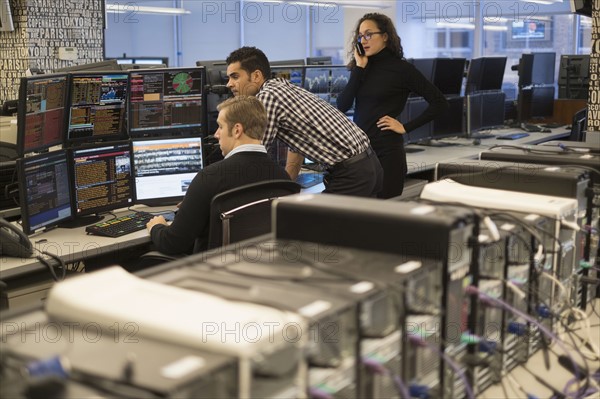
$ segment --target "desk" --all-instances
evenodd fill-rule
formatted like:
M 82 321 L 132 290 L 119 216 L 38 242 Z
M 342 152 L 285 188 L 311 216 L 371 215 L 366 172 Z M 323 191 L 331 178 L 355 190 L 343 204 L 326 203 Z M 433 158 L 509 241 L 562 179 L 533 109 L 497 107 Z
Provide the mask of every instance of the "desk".
M 449 146 L 426 146 L 411 144 L 406 147 L 409 149 L 417 149 L 421 151 L 417 152 L 408 152 L 407 157 L 408 175 L 415 178 L 432 181 L 436 163 L 445 162 L 460 161 L 478 158 L 479 153 L 490 148 L 495 145 L 536 145 L 547 141 L 561 139 L 569 136 L 571 131 L 564 128 L 557 128 L 548 133 L 529 133 L 529 136 L 516 140 L 499 140 L 495 138 L 482 139 L 480 144 L 474 145 L 472 139 L 460 138 L 448 138 L 439 141 L 442 143 L 449 143 Z M 511 128 L 507 129 L 496 129 L 489 134 L 501 135 L 518 132 L 522 132 L 520 129 Z M 325 188 L 323 183 L 301 191 L 304 193 L 321 193 Z
M 514 140 L 499 140 L 495 138 L 481 139 L 481 144 L 475 145 L 471 139 L 460 138 L 439 140 L 443 143 L 450 143 L 455 145 L 444 147 L 433 147 L 414 145 L 408 145 L 407 148 L 425 149 L 423 151 L 411 153 L 407 153 L 408 176 L 434 170 L 435 166 L 438 162 L 449 162 L 458 160 L 477 159 L 480 152 L 486 150 L 495 145 L 534 145 L 548 141 L 555 140 L 570 136 L 570 131 L 564 128 L 552 129 L 552 133 L 529 133 L 529 136 Z M 521 131 L 518 129 L 498 129 L 490 133 L 497 136 Z

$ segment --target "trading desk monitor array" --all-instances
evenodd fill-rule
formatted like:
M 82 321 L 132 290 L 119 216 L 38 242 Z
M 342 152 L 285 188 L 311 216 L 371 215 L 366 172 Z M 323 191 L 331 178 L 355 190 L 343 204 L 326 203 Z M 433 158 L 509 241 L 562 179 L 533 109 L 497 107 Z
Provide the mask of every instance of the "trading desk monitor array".
M 64 131 L 66 101 L 67 97 L 67 74 L 57 74 L 53 75 L 40 75 L 21 78 L 18 111 L 17 153 L 21 156 L 28 153 L 46 150 L 53 146 L 62 144 Z
M 129 142 L 107 144 L 103 146 L 97 146 L 72 150 L 71 164 L 72 170 L 72 180 L 74 199 L 75 216 L 96 215 L 100 213 L 132 205 L 134 201 L 133 191 L 133 183 L 131 169 L 131 148 Z M 91 223 L 92 219 L 83 223 Z
M 177 68 L 171 69 L 138 70 L 130 72 L 129 112 L 130 138 L 149 136 L 200 136 L 203 130 L 206 115 L 203 111 L 205 78 L 204 73 L 204 68 Z
M 136 202 L 151 205 L 158 205 L 173 204 L 182 200 L 192 180 L 203 167 L 202 138 L 172 138 L 145 140 L 132 140 L 132 147 Z
M 19 178 L 22 225 L 23 231 L 27 234 L 31 234 L 39 229 L 54 227 L 63 222 L 73 218 L 72 205 L 72 192 L 69 187 L 68 157 L 65 149 L 48 153 L 20 159 L 16 162 Z
M 129 74 L 122 72 L 97 72 L 93 73 L 79 73 L 70 75 L 68 103 L 67 144 L 78 144 L 110 140 L 126 139 L 128 130 L 126 117 Z

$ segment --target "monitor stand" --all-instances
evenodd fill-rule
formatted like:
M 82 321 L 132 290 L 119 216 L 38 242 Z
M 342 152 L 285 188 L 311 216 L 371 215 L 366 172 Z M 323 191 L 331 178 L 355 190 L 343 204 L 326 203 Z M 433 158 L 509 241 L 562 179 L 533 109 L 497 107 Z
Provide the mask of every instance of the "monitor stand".
M 60 228 L 72 229 L 82 227 L 100 222 L 103 218 L 103 216 L 95 215 L 89 215 L 80 217 L 76 217 L 75 219 L 58 224 Z

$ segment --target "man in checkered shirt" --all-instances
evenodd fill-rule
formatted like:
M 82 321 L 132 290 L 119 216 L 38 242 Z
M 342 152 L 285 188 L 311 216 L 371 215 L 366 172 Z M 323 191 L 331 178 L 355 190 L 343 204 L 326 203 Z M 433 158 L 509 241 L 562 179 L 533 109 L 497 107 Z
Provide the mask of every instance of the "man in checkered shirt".
M 232 52 L 227 59 L 228 86 L 235 96 L 240 95 L 256 96 L 263 104 L 267 110 L 268 124 L 262 143 L 268 148 L 272 146 L 276 137 L 289 147 L 286 170 L 292 179 L 296 178 L 300 170 L 304 157 L 322 165 L 325 170 L 324 177 L 325 193 L 371 197 L 375 197 L 382 187 L 383 170 L 376 155 L 371 148 L 367 135 L 341 112 L 326 101 L 304 89 L 296 86 L 282 78 L 271 78 L 269 61 L 262 51 L 254 47 L 243 47 Z

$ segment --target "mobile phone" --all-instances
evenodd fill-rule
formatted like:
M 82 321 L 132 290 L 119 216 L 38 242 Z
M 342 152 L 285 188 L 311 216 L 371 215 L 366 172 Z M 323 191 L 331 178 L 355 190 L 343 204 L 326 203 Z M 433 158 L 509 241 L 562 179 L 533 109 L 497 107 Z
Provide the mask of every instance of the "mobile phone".
M 361 56 L 365 56 L 365 51 L 363 46 L 362 43 L 358 42 L 356 42 L 355 46 L 357 53 Z

